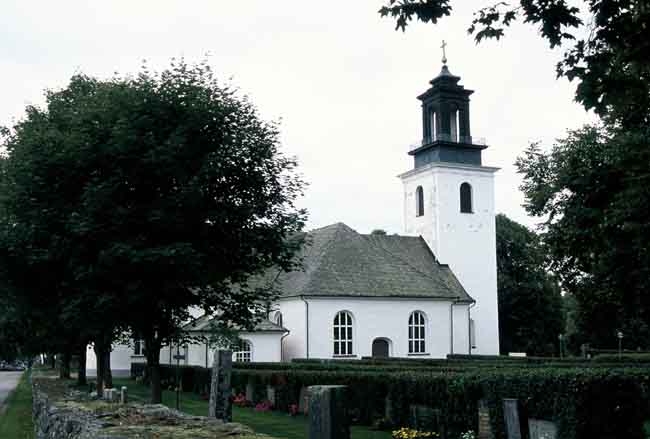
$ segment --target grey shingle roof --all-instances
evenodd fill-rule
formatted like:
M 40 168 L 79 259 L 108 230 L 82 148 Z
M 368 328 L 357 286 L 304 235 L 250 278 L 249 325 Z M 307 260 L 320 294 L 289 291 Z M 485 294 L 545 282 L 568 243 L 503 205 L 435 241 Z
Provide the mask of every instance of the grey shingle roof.
M 216 317 L 208 315 L 204 315 L 188 323 L 182 327 L 182 331 L 195 332 L 205 332 L 210 330 L 213 323 L 216 323 Z M 253 331 L 258 332 L 288 332 L 288 330 L 283 327 L 272 322 L 267 319 L 263 319 L 254 326 Z
M 336 223 L 310 232 L 300 255 L 303 259 L 303 269 L 285 273 L 269 273 L 263 277 L 265 283 L 275 278 L 275 286 L 283 297 L 305 296 L 394 297 L 428 298 L 445 299 L 464 302 L 474 302 L 447 265 L 440 264 L 421 237 L 374 235 L 360 234 L 342 223 Z

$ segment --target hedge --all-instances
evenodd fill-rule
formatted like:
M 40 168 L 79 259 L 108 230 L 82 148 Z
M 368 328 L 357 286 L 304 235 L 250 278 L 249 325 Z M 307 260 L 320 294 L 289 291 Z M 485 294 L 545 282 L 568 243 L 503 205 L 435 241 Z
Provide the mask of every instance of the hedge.
M 275 362 L 276 369 L 265 369 L 259 365 L 237 366 L 233 371 L 233 386 L 237 392 L 245 392 L 246 385 L 252 385 L 255 402 L 266 398 L 266 385 L 275 386 L 278 409 L 285 409 L 291 404 L 297 404 L 301 389 L 310 385 L 327 384 L 349 385 L 350 391 L 350 405 L 354 421 L 367 424 L 384 417 L 386 397 L 390 397 L 392 408 L 392 422 L 401 427 L 409 423 L 409 407 L 415 404 L 431 407 L 439 413 L 437 424 L 429 427 L 445 434 L 447 438 L 457 438 L 464 430 L 477 428 L 477 407 L 479 399 L 486 399 L 489 407 L 495 439 L 506 439 L 503 422 L 502 398 L 516 398 L 525 404 L 529 417 L 553 420 L 558 423 L 559 437 L 566 439 L 620 438 L 643 439 L 642 424 L 648 417 L 650 374 L 646 368 L 588 368 L 528 367 L 487 369 L 471 368 L 465 371 L 415 370 L 396 372 L 377 367 L 373 370 L 333 369 L 328 370 L 302 369 Z M 210 384 L 210 370 L 197 367 L 181 367 L 184 390 L 205 391 Z M 175 380 L 175 367 L 162 366 L 164 378 Z
M 619 364 L 624 363 L 627 365 L 638 364 L 642 364 L 647 366 L 650 362 L 650 353 L 625 353 L 620 355 L 618 354 L 600 354 L 594 357 L 592 361 L 600 363 L 617 363 Z

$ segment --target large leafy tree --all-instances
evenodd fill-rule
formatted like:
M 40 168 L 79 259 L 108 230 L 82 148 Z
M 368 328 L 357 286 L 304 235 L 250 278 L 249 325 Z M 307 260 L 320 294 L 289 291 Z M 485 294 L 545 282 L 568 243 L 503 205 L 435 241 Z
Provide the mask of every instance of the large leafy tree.
M 558 75 L 577 80 L 576 99 L 588 109 L 593 109 L 600 115 L 627 126 L 650 123 L 650 40 L 647 36 L 650 31 L 650 8 L 646 0 L 586 0 L 574 2 L 563 0 L 521 0 L 512 4 L 496 0 L 493 5 L 477 10 L 473 20 L 468 25 L 468 31 L 479 42 L 486 38 L 500 38 L 505 35 L 506 28 L 514 22 L 520 20 L 535 27 L 552 48 L 562 46 L 566 48 L 563 59 L 557 66 Z M 380 10 L 380 15 L 394 17 L 397 29 L 404 30 L 412 19 L 435 24 L 442 18 L 452 13 L 452 0 L 386 0 L 386 4 Z
M 27 261 L 50 277 L 49 289 L 25 288 L 32 296 L 52 299 L 66 315 L 81 315 L 76 327 L 84 328 L 103 352 L 108 350 L 115 333 L 128 328 L 146 340 L 154 403 L 160 401 L 159 354 L 161 346 L 176 339 L 178 325 L 189 317 L 190 306 L 221 314 L 229 322 L 245 326 L 252 324 L 256 309 L 269 300 L 269 292 L 249 288 L 245 280 L 272 265 L 293 269 L 293 256 L 301 241 L 288 239 L 303 228 L 306 213 L 293 205 L 304 185 L 295 172 L 296 162 L 280 153 L 277 127 L 260 119 L 253 104 L 230 87 L 219 84 L 206 64 L 189 66 L 181 60 L 159 74 L 144 69 L 136 76 L 101 80 L 76 74 L 65 89 L 48 93 L 46 108 L 28 108 L 26 118 L 6 134 L 3 192 L 5 258 Z
M 500 344 L 502 353 L 515 352 L 525 352 L 531 355 L 550 355 L 556 353 L 558 335 L 564 331 L 564 322 L 562 300 L 558 281 L 546 269 L 548 262 L 539 236 L 522 225 L 511 220 L 500 213 L 496 218 L 497 264 Z
M 577 300 L 576 329 L 583 342 L 590 342 L 602 347 L 616 347 L 616 332 L 621 329 L 625 336 L 625 344 L 631 347 L 650 347 L 650 296 L 646 293 L 650 288 L 650 177 L 650 129 L 627 130 L 603 126 L 593 126 L 570 132 L 567 138 L 559 140 L 547 153 L 537 144 L 531 145 L 517 161 L 517 165 L 524 178 L 522 189 L 526 197 L 525 207 L 529 213 L 545 219 L 542 225 L 544 240 L 552 262 L 552 269 L 562 277 L 564 287 Z

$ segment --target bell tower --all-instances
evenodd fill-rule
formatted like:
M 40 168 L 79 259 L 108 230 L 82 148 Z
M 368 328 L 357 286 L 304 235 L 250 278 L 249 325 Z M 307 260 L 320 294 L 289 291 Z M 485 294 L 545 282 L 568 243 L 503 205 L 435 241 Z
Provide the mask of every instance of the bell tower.
M 451 74 L 443 51 L 443 66 L 438 76 L 431 80 L 429 89 L 417 97 L 422 103 L 422 140 L 409 148 L 408 154 L 414 157 L 414 168 L 400 175 L 403 185 L 405 234 L 423 237 L 440 263 L 448 264 L 469 295 L 477 301 L 468 312 L 469 344 L 455 353 L 499 354 L 494 191 L 494 175 L 498 168 L 483 166 L 481 154 L 486 147 L 485 141 L 474 138 L 470 130 L 470 96 L 474 92 L 459 85 L 461 78 Z

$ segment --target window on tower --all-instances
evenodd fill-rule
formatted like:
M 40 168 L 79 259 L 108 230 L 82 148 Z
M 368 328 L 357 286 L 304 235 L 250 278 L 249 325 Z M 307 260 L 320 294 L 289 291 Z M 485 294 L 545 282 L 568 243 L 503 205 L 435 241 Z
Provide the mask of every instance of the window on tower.
M 416 216 L 423 216 L 424 214 L 424 201 L 423 190 L 422 186 L 418 186 L 416 189 Z
M 460 213 L 473 213 L 472 206 L 472 189 L 469 183 L 466 182 L 461 184 L 460 189 Z

